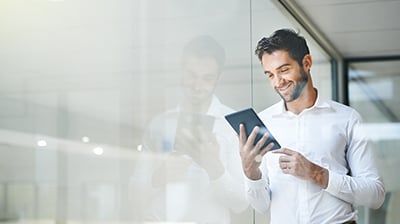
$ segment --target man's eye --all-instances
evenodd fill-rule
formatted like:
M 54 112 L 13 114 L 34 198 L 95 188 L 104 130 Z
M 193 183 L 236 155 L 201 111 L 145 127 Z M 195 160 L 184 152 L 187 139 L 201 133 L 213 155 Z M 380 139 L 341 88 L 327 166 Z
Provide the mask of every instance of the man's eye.
M 282 68 L 281 73 L 285 73 L 289 71 L 289 69 L 287 68 L 284 69 L 283 70 Z

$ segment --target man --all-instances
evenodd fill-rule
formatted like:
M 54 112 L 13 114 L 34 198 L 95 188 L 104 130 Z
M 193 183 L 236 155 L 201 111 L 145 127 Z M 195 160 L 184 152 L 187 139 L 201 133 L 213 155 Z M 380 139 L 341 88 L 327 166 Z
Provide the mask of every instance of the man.
M 154 199 L 151 203 L 146 221 L 154 221 L 196 223 L 231 224 L 231 212 L 242 212 L 249 206 L 244 196 L 243 175 L 240 166 L 240 157 L 233 149 L 237 148 L 238 142 L 236 137 L 230 132 L 230 128 L 223 118 L 225 114 L 233 112 L 233 110 L 221 103 L 214 93 L 215 89 L 220 78 L 223 65 L 225 61 L 225 52 L 221 45 L 211 37 L 202 35 L 193 39 L 183 47 L 181 85 L 183 95 L 178 106 L 155 117 L 151 122 L 145 134 L 144 147 L 146 152 L 150 152 L 154 155 L 153 166 L 143 172 L 151 172 L 151 186 L 155 193 Z
M 281 97 L 281 101 L 259 113 L 260 117 L 283 148 L 273 151 L 269 151 L 272 147 L 272 143 L 263 149 L 260 148 L 267 139 L 267 134 L 254 146 L 254 140 L 259 128 L 255 127 L 250 135 L 246 137 L 244 125 L 240 125 L 239 143 L 243 169 L 247 178 L 246 183 L 247 197 L 253 207 L 260 212 L 266 212 L 270 208 L 272 224 L 293 223 L 313 223 L 317 224 L 328 223 L 354 223 L 357 218 L 357 213 L 352 206 L 356 205 L 367 206 L 375 209 L 380 207 L 384 200 L 385 189 L 375 165 L 371 145 L 366 139 L 359 128 L 360 116 L 354 109 L 330 100 L 324 100 L 319 97 L 317 89 L 313 85 L 310 71 L 312 64 L 312 59 L 305 39 L 291 30 L 284 29 L 275 31 L 269 38 L 263 38 L 259 41 L 255 52 L 271 85 Z

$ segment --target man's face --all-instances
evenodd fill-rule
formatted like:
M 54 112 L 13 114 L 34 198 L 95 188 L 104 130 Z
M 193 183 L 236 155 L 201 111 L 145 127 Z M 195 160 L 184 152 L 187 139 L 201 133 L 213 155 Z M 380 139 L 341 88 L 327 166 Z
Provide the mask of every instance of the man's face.
M 301 67 L 296 61 L 292 59 L 287 51 L 279 50 L 269 54 L 265 53 L 262 58 L 262 65 L 265 73 L 269 79 L 272 86 L 285 102 L 292 102 L 300 97 L 305 87 L 308 82 L 308 76 L 303 67 Z
M 207 100 L 211 97 L 214 91 L 219 78 L 220 72 L 218 64 L 215 59 L 207 57 L 193 57 L 186 60 L 183 66 L 183 73 L 182 82 L 184 89 L 185 98 L 188 98 L 193 101 L 196 102 Z

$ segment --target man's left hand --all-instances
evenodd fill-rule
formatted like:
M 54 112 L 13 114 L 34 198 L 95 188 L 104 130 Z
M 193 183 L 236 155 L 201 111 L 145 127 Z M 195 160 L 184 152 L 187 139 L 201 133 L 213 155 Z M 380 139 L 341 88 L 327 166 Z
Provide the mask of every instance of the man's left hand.
M 319 185 L 323 188 L 327 188 L 329 178 L 329 174 L 328 170 L 318 165 L 311 162 L 304 157 L 301 153 L 286 148 L 282 148 L 278 150 L 272 152 L 275 153 L 279 153 L 283 154 L 279 159 L 279 164 L 281 169 L 283 173 L 292 175 L 304 179 L 313 181 Z

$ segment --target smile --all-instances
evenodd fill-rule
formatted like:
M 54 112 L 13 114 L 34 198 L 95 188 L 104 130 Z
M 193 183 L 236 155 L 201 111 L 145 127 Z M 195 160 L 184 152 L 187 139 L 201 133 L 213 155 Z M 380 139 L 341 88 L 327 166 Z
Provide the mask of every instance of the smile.
M 283 92 L 287 90 L 292 84 L 293 83 L 288 83 L 288 84 L 282 87 L 278 88 L 277 89 L 281 92 Z

